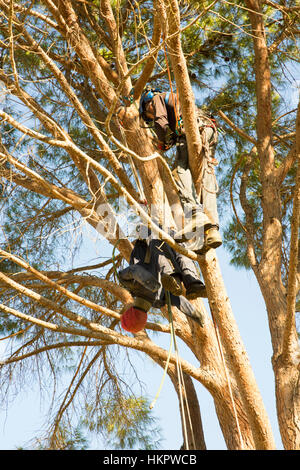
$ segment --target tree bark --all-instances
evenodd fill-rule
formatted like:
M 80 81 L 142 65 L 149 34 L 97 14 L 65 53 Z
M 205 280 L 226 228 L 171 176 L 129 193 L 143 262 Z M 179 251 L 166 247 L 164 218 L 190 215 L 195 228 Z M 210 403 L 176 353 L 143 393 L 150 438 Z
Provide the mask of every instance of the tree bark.
M 268 314 L 273 350 L 272 362 L 275 376 L 277 412 L 283 444 L 286 449 L 300 449 L 300 435 L 299 418 L 300 414 L 299 367 L 300 350 L 296 330 L 294 316 L 290 337 L 290 354 L 286 355 L 283 346 L 287 320 L 287 312 L 286 291 L 283 285 L 281 275 L 281 257 L 282 235 L 281 215 L 280 180 L 275 167 L 272 128 L 271 78 L 268 49 L 266 41 L 263 12 L 260 3 L 256 0 L 247 0 L 246 4 L 249 9 L 249 17 L 251 22 L 255 55 L 256 92 L 257 100 L 257 147 L 260 164 L 260 169 L 262 188 L 263 230 L 264 235 L 262 256 L 258 268 L 254 270 L 264 298 Z
M 256 449 L 275 449 L 275 444 L 269 420 L 248 358 L 237 327 L 226 291 L 215 252 L 211 250 L 206 256 L 204 260 L 200 260 L 200 265 L 206 285 L 211 312 L 215 319 L 219 329 L 222 343 L 226 352 L 230 358 L 230 362 L 243 402 L 251 427 Z

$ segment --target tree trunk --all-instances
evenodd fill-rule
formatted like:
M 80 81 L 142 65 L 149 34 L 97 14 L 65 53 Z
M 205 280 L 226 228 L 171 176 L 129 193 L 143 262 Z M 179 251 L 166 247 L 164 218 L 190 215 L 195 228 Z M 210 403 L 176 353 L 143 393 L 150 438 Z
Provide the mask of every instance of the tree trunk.
M 275 449 L 275 444 L 269 420 L 257 385 L 244 347 L 235 321 L 219 267 L 218 261 L 215 252 L 211 250 L 206 256 L 205 259 L 200 261 L 200 265 L 206 285 L 211 311 L 219 328 L 221 340 L 230 360 L 231 367 L 241 395 L 253 434 L 256 449 Z
M 269 64 L 269 57 L 264 28 L 264 21 L 261 6 L 257 0 L 247 0 L 252 28 L 255 56 L 256 92 L 257 98 L 257 131 L 258 143 L 257 147 L 260 164 L 262 191 L 262 200 L 264 235 L 262 256 L 258 267 L 255 267 L 254 271 L 261 289 L 267 308 L 273 351 L 272 362 L 275 376 L 277 411 L 282 440 L 286 449 L 300 449 L 300 428 L 299 419 L 300 403 L 299 380 L 299 365 L 300 351 L 296 329 L 294 321 L 290 333 L 290 351 L 288 355 L 283 349 L 283 344 L 287 322 L 287 309 L 286 294 L 281 277 L 281 256 L 282 236 L 281 213 L 280 182 L 275 168 L 272 127 L 271 76 Z

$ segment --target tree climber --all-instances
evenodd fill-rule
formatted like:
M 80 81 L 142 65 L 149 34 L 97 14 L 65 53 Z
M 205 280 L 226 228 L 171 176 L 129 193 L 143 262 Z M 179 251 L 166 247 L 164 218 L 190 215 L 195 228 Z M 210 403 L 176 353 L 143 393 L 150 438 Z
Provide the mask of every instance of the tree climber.
M 223 243 L 219 231 L 219 224 L 216 199 L 216 183 L 214 171 L 215 160 L 214 153 L 217 140 L 217 131 L 213 120 L 208 117 L 198 108 L 197 119 L 203 147 L 203 173 L 201 189 L 201 194 L 197 196 L 188 161 L 188 151 L 186 137 L 181 122 L 179 104 L 176 96 L 170 93 L 162 92 L 147 86 L 140 98 L 139 114 L 147 124 L 153 123 L 154 128 L 158 141 L 158 149 L 164 152 L 176 144 L 176 158 L 173 172 L 182 206 L 185 214 L 185 220 L 190 220 L 185 225 L 183 229 L 175 234 L 174 239 L 180 243 L 195 238 L 196 242 L 192 250 L 201 255 L 211 248 L 217 248 Z
M 147 240 L 139 239 L 135 241 L 134 248 L 131 254 L 129 266 L 118 273 L 119 280 L 124 287 L 129 290 L 134 299 L 134 304 L 121 315 L 121 325 L 126 330 L 135 333 L 144 328 L 147 320 L 147 312 L 151 307 L 160 308 L 166 304 L 166 289 L 170 292 L 171 304 L 202 325 L 203 325 L 202 314 L 188 301 L 200 297 L 207 297 L 205 286 L 200 280 L 193 261 L 186 257 L 176 252 L 165 242 L 161 240 L 151 238 Z M 183 289 L 182 284 L 184 285 L 186 298 L 183 295 Z

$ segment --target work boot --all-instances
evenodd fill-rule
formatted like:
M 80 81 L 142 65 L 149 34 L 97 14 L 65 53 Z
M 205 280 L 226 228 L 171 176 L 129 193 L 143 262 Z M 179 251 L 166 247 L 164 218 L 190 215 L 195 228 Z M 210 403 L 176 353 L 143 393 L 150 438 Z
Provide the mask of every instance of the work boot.
M 141 265 L 136 264 L 134 265 L 130 265 L 126 268 L 118 272 L 118 274 L 121 281 L 127 281 L 134 280 L 138 282 L 147 289 L 153 292 L 159 291 L 160 284 L 152 274 Z
M 196 281 L 189 285 L 186 290 L 186 298 L 189 300 L 193 300 L 199 297 L 206 298 L 207 298 L 207 294 L 205 285 L 200 281 Z
M 222 246 L 222 240 L 218 227 L 214 226 L 212 226 L 212 227 L 206 230 L 205 231 L 205 237 L 204 244 L 210 248 L 218 248 L 221 244 Z
M 195 321 L 202 327 L 203 327 L 205 323 L 205 319 L 203 313 L 186 299 L 184 296 L 171 296 L 171 301 L 172 305 L 176 307 L 183 313 L 187 316 L 191 318 Z
M 173 295 L 178 296 L 182 294 L 183 292 L 180 276 L 174 275 L 170 275 L 163 273 L 162 273 L 161 277 L 161 281 L 164 288 L 166 290 L 172 293 Z
M 204 254 L 211 249 L 215 249 L 222 245 L 222 239 L 219 231 L 217 226 L 213 225 L 215 226 L 210 226 L 205 229 L 204 234 L 204 244 L 202 248 L 200 249 L 194 250 L 196 254 Z

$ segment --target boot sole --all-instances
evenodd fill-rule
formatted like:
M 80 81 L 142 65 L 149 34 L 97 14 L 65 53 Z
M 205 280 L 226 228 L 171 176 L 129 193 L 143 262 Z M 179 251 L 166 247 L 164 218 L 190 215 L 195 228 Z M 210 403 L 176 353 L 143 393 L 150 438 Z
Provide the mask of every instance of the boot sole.
M 162 274 L 161 277 L 161 281 L 164 288 L 166 290 L 177 296 L 182 295 L 183 291 L 183 290 L 180 284 L 178 284 L 176 280 L 171 276 L 166 274 Z
M 187 300 L 194 300 L 200 297 L 201 298 L 206 298 L 208 297 L 207 294 L 206 290 L 202 291 L 204 292 L 194 293 L 190 294 L 186 296 Z
M 209 248 L 213 248 L 213 249 L 217 248 L 222 245 L 222 241 L 220 240 L 217 240 L 213 241 L 210 242 L 208 240 L 206 244 Z

